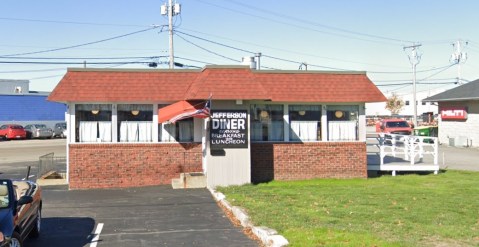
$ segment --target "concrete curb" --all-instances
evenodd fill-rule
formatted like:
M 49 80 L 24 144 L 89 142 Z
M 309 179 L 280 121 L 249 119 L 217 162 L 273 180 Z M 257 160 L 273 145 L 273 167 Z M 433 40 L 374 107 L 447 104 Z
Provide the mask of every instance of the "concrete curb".
M 66 180 L 67 179 L 37 179 L 36 182 L 39 186 L 49 186 L 60 185 L 64 185 L 68 184 Z
M 226 199 L 225 195 L 219 192 L 216 192 L 214 189 L 208 188 L 210 192 L 216 201 L 220 203 L 228 210 L 232 212 L 234 216 L 238 219 L 243 227 L 247 228 L 251 228 L 253 234 L 257 236 L 262 242 L 265 246 L 272 247 L 279 247 L 288 246 L 289 244 L 288 240 L 281 235 L 278 235 L 276 230 L 263 226 L 255 226 L 250 222 L 249 217 L 244 209 L 240 207 L 235 206 L 231 206 L 231 205 Z

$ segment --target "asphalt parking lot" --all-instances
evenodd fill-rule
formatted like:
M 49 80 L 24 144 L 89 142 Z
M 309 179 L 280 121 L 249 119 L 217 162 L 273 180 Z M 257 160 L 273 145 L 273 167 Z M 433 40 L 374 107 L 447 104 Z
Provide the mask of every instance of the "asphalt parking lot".
M 43 196 L 42 229 L 41 236 L 37 239 L 28 239 L 24 245 L 34 247 L 53 246 L 64 247 L 95 246 L 115 247 L 128 246 L 258 246 L 258 243 L 250 239 L 242 232 L 242 228 L 234 226 L 214 201 L 209 191 L 205 189 L 174 190 L 169 186 L 148 187 L 124 189 L 86 190 L 69 191 L 64 187 L 44 187 Z

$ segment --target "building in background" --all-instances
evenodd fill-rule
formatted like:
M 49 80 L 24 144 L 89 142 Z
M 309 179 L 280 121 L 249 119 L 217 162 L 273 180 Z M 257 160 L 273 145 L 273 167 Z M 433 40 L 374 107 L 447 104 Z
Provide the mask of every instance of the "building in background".
M 423 100 L 426 102 L 437 103 L 439 106 L 439 119 L 438 123 L 439 131 L 439 142 L 447 145 L 461 147 L 479 147 L 479 79 L 467 83 L 457 87 L 432 96 Z
M 65 121 L 66 105 L 61 103 L 54 102 L 50 102 L 46 100 L 50 92 L 45 92 L 29 91 L 29 80 L 8 80 L 0 79 L 0 103 L 1 109 L 0 118 L 0 124 L 13 123 L 19 124 L 24 126 L 28 124 L 37 123 L 42 123 L 52 128 L 54 127 L 55 123 Z

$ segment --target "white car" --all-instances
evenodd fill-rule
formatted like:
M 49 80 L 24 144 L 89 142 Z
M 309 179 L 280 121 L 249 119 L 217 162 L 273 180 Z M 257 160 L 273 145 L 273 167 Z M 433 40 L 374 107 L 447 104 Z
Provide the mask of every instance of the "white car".
M 24 127 L 25 130 L 27 135 L 27 139 L 36 138 L 52 138 L 53 134 L 53 130 L 50 128 L 49 128 L 44 124 L 29 124 Z
M 56 123 L 54 128 L 53 131 L 53 137 L 55 137 L 66 138 L 67 134 L 67 127 L 65 122 L 60 122 L 62 123 Z

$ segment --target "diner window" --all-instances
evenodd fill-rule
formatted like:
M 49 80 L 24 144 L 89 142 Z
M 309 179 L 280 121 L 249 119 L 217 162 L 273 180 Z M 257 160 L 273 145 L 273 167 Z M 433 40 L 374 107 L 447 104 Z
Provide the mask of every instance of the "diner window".
M 123 142 L 152 142 L 153 118 L 153 105 L 147 104 L 119 104 L 117 108 L 118 141 Z
M 175 122 L 177 123 L 158 123 L 158 138 L 160 142 L 193 142 L 194 138 L 194 118 L 188 118 Z M 158 108 L 160 109 L 167 105 L 159 105 Z
M 359 107 L 356 105 L 334 105 L 330 106 L 327 106 L 328 132 L 328 140 L 333 141 L 351 141 L 358 140 L 358 113 Z
M 251 106 L 251 141 L 284 141 L 284 130 L 283 109 L 283 105 L 263 104 L 255 104 Z
M 290 141 L 316 141 L 321 140 L 320 129 L 321 131 L 320 119 L 321 121 L 321 106 L 317 105 L 290 105 L 289 108 L 290 135 Z
M 75 115 L 76 123 L 75 138 L 76 142 L 112 142 L 112 126 L 111 122 L 112 116 L 112 106 L 109 104 L 76 104 L 75 107 Z
M 158 134 L 160 142 L 192 142 L 194 135 L 194 123 L 193 118 L 184 119 L 176 122 L 177 123 L 167 123 L 159 124 Z

